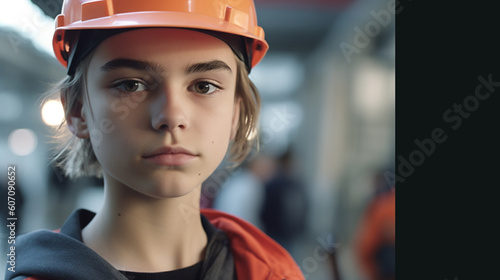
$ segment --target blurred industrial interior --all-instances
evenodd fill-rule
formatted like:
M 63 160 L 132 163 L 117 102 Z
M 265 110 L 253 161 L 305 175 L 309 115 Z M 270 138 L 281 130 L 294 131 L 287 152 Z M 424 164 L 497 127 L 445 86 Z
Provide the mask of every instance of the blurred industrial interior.
M 299 181 L 308 205 L 303 230 L 290 247 L 290 252 L 308 279 L 335 279 L 335 273 L 342 280 L 369 280 L 357 256 L 358 230 L 376 190 L 393 191 L 394 166 L 395 40 L 395 13 L 404 11 L 399 2 L 372 0 L 255 0 L 259 24 L 264 28 L 270 49 L 266 57 L 251 73 L 251 77 L 260 90 L 263 102 L 261 124 L 261 154 L 277 159 L 289 151 L 293 155 L 292 172 Z M 39 103 L 41 94 L 52 84 L 64 77 L 65 72 L 54 57 L 46 42 L 40 45 L 36 38 L 53 32 L 53 18 L 59 13 L 61 0 L 18 0 L 14 1 L 0 0 L 0 166 L 6 169 L 9 164 L 16 164 L 18 189 L 22 193 L 23 203 L 19 213 L 20 233 L 42 228 L 58 228 L 73 209 L 84 207 L 97 211 L 102 195 L 102 181 L 88 178 L 69 181 L 50 162 L 51 152 L 50 134 L 53 127 L 49 120 L 58 107 L 47 108 L 44 121 Z M 208 188 L 202 206 L 211 207 L 225 181 L 232 173 L 221 167 L 204 185 Z M 6 250 L 5 232 L 2 232 L 2 253 Z M 334 259 L 325 257 L 327 252 L 334 253 Z M 30 6 L 31 12 L 16 5 Z M 1 260 L 4 265 L 5 254 L 1 253 Z M 18 20 L 12 25 L 8 18 Z

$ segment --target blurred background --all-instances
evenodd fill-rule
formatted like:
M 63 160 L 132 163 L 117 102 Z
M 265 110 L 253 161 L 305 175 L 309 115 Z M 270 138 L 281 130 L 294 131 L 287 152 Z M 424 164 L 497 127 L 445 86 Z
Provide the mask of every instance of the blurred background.
M 261 119 L 260 152 L 236 170 L 227 170 L 224 163 L 203 185 L 201 205 L 224 210 L 249 220 L 288 249 L 308 279 L 338 279 L 349 280 L 394 279 L 394 228 L 395 62 L 395 16 L 405 8 L 396 1 L 359 0 L 255 0 L 259 24 L 264 28 L 270 49 L 266 57 L 249 75 L 260 90 L 263 102 Z M 17 166 L 16 210 L 18 217 L 17 234 L 42 228 L 57 229 L 72 211 L 82 207 L 98 211 L 102 196 L 102 181 L 90 178 L 68 180 L 50 161 L 53 147 L 50 142 L 51 129 L 61 120 L 61 106 L 56 102 L 40 107 L 40 94 L 65 76 L 65 71 L 52 54 L 51 41 L 54 28 L 53 18 L 59 13 L 62 0 L 0 0 L 0 166 L 6 170 L 11 163 Z M 7 173 L 3 170 L 1 197 L 4 221 L 7 213 Z M 2 273 L 5 266 L 8 233 L 2 228 Z

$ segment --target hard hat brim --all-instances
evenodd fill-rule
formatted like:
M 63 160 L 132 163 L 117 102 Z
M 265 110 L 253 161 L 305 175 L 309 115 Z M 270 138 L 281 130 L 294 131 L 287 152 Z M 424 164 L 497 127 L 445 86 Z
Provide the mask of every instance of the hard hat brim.
M 67 67 L 67 62 L 62 53 L 70 51 L 65 48 L 65 40 L 66 32 L 73 30 L 98 29 L 116 29 L 133 28 L 156 27 L 179 28 L 198 29 L 216 31 L 245 37 L 252 40 L 254 45 L 253 50 L 251 66 L 253 67 L 263 58 L 269 47 L 267 43 L 264 39 L 264 33 L 262 29 L 249 31 L 237 25 L 229 23 L 221 19 L 216 19 L 212 17 L 197 14 L 176 12 L 169 12 L 148 11 L 144 12 L 126 13 L 101 18 L 74 22 L 68 25 L 57 28 L 54 34 L 53 41 L 53 45 L 55 54 L 60 63 Z

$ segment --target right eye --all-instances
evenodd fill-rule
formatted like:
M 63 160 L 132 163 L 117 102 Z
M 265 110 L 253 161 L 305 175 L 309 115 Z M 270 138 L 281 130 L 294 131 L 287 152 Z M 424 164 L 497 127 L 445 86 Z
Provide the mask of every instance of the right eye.
M 134 80 L 128 80 L 117 83 L 113 86 L 121 91 L 131 93 L 144 91 L 149 89 L 148 88 L 144 83 Z

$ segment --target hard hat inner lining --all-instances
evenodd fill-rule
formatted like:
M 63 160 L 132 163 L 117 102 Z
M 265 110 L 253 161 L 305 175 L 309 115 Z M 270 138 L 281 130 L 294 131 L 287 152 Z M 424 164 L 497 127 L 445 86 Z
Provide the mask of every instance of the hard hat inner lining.
M 75 32 L 74 36 L 66 36 L 66 38 L 72 38 L 73 42 L 67 42 L 71 47 L 67 56 L 68 66 L 68 75 L 74 75 L 76 69 L 80 62 L 97 46 L 106 39 L 115 35 L 125 32 L 138 29 L 140 28 L 125 28 L 121 29 L 98 29 L 70 30 L 65 32 Z M 190 30 L 201 32 L 217 38 L 225 42 L 232 50 L 239 59 L 245 63 L 248 73 L 250 73 L 251 67 L 251 57 L 250 44 L 249 40 L 237 35 L 214 31 L 199 29 L 187 29 Z M 143 27 L 146 28 L 167 28 L 165 27 Z

